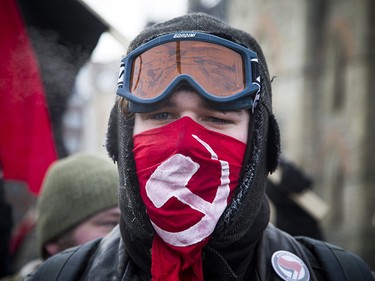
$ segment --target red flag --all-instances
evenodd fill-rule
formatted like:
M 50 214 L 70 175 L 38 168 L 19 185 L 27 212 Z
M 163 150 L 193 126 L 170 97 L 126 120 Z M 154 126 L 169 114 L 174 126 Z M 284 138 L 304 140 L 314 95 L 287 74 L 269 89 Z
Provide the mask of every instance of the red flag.
M 26 182 L 32 192 L 38 194 L 45 173 L 48 167 L 57 157 L 45 96 L 36 58 L 29 40 L 15 0 L 2 0 L 0 10 L 0 164 L 5 179 L 21 180 Z

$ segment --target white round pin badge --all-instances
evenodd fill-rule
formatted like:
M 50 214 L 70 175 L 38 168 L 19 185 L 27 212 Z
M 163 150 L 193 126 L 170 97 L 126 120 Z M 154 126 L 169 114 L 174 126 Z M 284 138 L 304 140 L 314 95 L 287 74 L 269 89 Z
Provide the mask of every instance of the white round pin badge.
M 282 250 L 275 252 L 272 256 L 272 266 L 275 271 L 283 280 L 288 281 L 310 281 L 310 274 L 308 269 L 304 262 L 298 257 L 294 254 L 287 251 Z

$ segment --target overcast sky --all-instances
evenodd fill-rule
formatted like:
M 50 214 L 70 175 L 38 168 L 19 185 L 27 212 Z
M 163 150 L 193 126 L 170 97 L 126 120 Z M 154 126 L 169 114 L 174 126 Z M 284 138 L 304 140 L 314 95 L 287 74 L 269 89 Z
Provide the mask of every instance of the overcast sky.
M 187 9 L 187 0 L 80 0 L 88 5 L 115 29 L 121 33 L 126 39 L 130 40 L 136 36 L 145 26 L 150 21 L 159 21 L 168 19 L 180 15 L 185 14 Z M 109 34 L 104 34 L 99 42 L 98 46 L 93 55 L 93 60 L 100 61 L 107 61 L 118 58 L 122 54 L 123 54 L 126 47 L 117 42 Z

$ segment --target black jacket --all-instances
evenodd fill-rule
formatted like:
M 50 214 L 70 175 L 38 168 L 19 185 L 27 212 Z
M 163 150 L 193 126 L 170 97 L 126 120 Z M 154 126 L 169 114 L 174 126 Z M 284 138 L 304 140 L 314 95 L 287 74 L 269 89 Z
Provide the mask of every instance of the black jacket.
M 143 281 L 140 276 L 139 269 L 135 266 L 125 250 L 118 226 L 105 238 L 96 240 L 82 246 L 67 250 L 62 253 L 47 260 L 44 264 L 32 277 L 26 278 L 26 280 L 51 280 L 47 272 L 52 269 L 51 265 L 64 255 L 69 256 L 81 248 L 82 254 L 70 257 L 71 261 L 68 270 L 62 270 L 57 280 L 80 280 L 101 281 L 105 280 L 138 281 Z M 310 280 L 315 280 L 324 281 L 321 276 L 317 279 L 314 272 L 313 267 L 317 270 L 318 265 L 310 262 L 308 257 L 308 253 L 304 247 L 288 234 L 279 230 L 270 224 L 265 230 L 262 238 L 256 247 L 256 251 L 251 265 L 255 268 L 248 268 L 247 275 L 241 280 L 282 280 L 276 273 L 272 266 L 271 262 L 272 254 L 279 250 L 285 250 L 294 254 L 304 261 L 310 273 Z M 221 280 L 233 280 L 223 275 Z M 215 267 L 215 264 L 209 264 L 210 267 Z

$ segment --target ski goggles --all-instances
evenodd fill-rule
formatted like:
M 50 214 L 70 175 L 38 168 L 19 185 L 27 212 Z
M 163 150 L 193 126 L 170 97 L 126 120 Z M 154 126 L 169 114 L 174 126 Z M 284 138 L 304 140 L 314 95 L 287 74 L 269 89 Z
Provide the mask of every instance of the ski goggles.
M 135 49 L 122 59 L 117 86 L 117 94 L 129 101 L 129 112 L 148 112 L 156 110 L 162 101 L 181 83 L 187 83 L 192 87 L 217 110 L 235 110 L 247 108 L 255 108 L 260 92 L 260 78 L 258 68 L 258 59 L 256 53 L 234 42 L 209 34 L 194 32 L 187 32 L 183 33 L 175 33 L 161 36 L 146 43 Z

